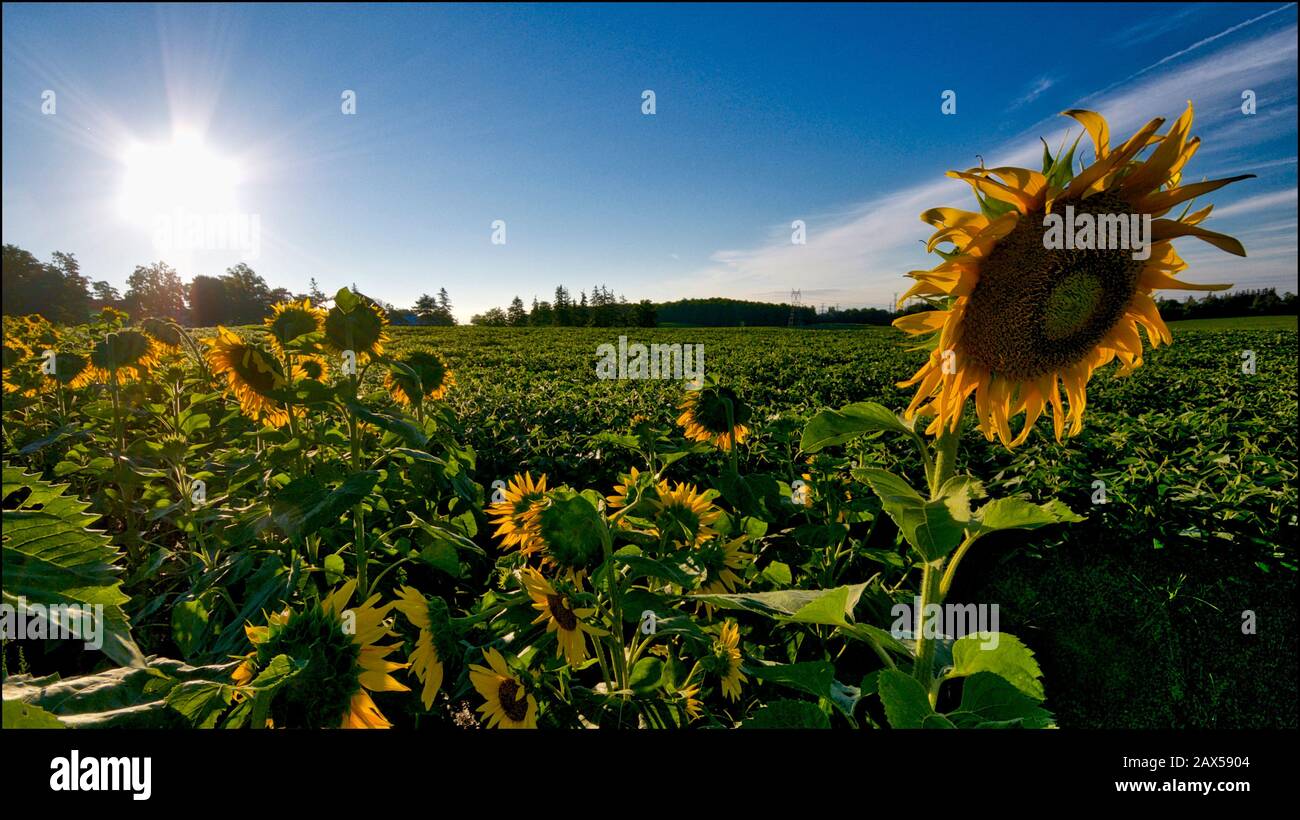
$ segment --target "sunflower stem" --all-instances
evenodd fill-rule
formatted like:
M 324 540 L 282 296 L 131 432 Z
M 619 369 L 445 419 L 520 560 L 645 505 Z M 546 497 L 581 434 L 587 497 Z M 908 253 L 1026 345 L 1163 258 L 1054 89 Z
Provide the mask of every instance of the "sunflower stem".
M 945 589 L 944 578 L 949 585 L 952 578 L 944 573 L 944 560 L 923 563 L 919 607 L 919 611 L 916 615 L 916 653 L 912 676 L 925 687 L 927 692 L 931 690 L 935 646 L 927 636 L 929 626 L 926 621 L 928 606 L 932 604 L 942 604 Z M 930 480 L 931 500 L 936 499 L 943 485 L 954 475 L 957 446 L 960 438 L 960 419 L 956 425 L 943 424 L 940 434 L 934 445 L 935 455 Z

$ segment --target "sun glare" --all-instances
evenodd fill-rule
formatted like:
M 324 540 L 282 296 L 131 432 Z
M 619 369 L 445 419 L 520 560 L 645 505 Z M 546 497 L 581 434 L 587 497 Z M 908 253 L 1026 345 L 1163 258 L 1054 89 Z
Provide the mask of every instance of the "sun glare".
M 225 213 L 236 210 L 235 193 L 240 171 L 237 163 L 213 152 L 197 133 L 179 130 L 167 144 L 134 144 L 127 149 L 123 158 L 125 171 L 119 204 L 121 213 L 127 218 L 148 220 L 160 215 Z

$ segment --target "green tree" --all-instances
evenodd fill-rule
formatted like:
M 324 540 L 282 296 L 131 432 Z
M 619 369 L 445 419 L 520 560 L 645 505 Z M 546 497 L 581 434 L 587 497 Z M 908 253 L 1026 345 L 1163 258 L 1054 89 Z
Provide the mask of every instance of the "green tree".
M 147 266 L 137 266 L 127 281 L 127 291 L 124 298 L 127 309 L 135 318 L 152 317 L 169 318 L 181 321 L 186 318 L 185 290 L 178 273 L 164 262 L 160 261 Z

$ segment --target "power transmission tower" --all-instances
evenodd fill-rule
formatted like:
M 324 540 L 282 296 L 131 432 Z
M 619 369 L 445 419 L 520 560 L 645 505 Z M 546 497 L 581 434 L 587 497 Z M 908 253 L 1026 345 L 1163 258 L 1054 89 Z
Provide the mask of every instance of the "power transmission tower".
M 793 328 L 796 324 L 796 321 L 798 309 L 802 306 L 801 290 L 792 290 L 790 299 L 791 303 L 791 312 L 789 317 L 788 326 Z

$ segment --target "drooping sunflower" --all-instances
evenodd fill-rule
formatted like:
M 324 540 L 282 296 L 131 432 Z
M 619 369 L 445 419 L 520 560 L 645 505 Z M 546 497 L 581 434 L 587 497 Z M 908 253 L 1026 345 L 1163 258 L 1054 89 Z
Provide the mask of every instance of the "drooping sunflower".
M 323 329 L 327 311 L 313 306 L 310 299 L 277 303 L 272 306 L 272 315 L 263 321 L 273 341 L 273 345 L 278 353 L 283 356 L 288 350 L 291 343 L 304 336 L 319 332 Z
M 399 360 L 400 364 L 414 372 L 418 378 L 418 382 L 408 373 L 393 367 L 385 377 L 385 386 L 398 404 L 408 407 L 420 404 L 426 400 L 441 400 L 455 383 L 455 375 L 437 352 L 416 350 Z
M 538 705 L 534 696 L 528 693 L 520 678 L 510 670 L 499 650 L 492 648 L 483 652 L 489 666 L 470 665 L 469 674 L 472 684 L 486 702 L 477 709 L 486 718 L 489 728 L 537 728 L 537 717 Z
M 300 611 L 287 610 L 271 616 L 266 626 L 246 626 L 245 631 L 254 649 L 233 673 L 234 683 L 245 685 L 276 656 L 284 654 L 306 665 L 276 697 L 273 707 L 275 725 L 293 728 L 388 728 L 392 726 L 370 698 L 369 692 L 410 690 L 390 675 L 408 665 L 386 660 L 386 656 L 401 646 L 397 642 L 383 647 L 376 642 L 393 634 L 384 623 L 393 603 L 378 606 L 378 593 L 357 607 L 347 608 L 357 583 L 353 579 L 318 603 Z
M 749 434 L 748 422 L 752 414 L 751 408 L 728 387 L 712 384 L 695 391 L 688 391 L 678 408 L 682 411 L 676 423 L 683 428 L 685 436 L 692 440 L 710 443 L 724 451 L 729 451 L 734 443 L 742 443 Z
M 370 299 L 344 288 L 336 296 L 334 305 L 325 316 L 324 325 L 325 340 L 328 346 L 339 353 L 350 351 L 355 355 L 358 363 L 366 361 L 372 357 L 382 355 L 383 345 L 387 340 L 386 330 L 387 318 L 382 308 Z
M 27 344 L 16 336 L 6 334 L 3 339 L 3 393 L 9 393 L 24 392 L 30 395 L 34 395 L 35 391 L 19 385 L 17 381 L 12 380 L 17 378 L 17 370 L 35 355 Z
M 73 352 L 57 353 L 54 360 L 54 372 L 45 374 L 51 382 L 70 386 L 78 382 L 85 370 L 90 366 L 89 358 Z
M 723 513 L 714 505 L 709 494 L 698 492 L 696 485 L 680 482 L 670 488 L 668 480 L 661 480 L 657 486 L 657 497 L 653 504 L 654 533 L 668 542 L 696 547 L 714 537 L 716 533 L 712 526 Z
M 440 598 L 427 599 L 413 587 L 405 586 L 399 590 L 399 598 L 393 604 L 419 631 L 415 648 L 408 658 L 410 667 L 423 685 L 421 696 L 425 709 L 431 709 L 436 695 L 444 679 L 444 667 L 443 658 L 451 658 L 453 647 L 448 609 L 445 602 Z
M 547 493 L 539 507 L 533 531 L 538 552 L 542 555 L 542 566 L 553 570 L 572 584 L 580 585 L 587 574 L 601 562 L 608 535 L 606 521 L 594 503 L 582 494 L 562 488 Z
M 179 325 L 172 321 L 155 317 L 147 317 L 139 322 L 139 327 L 159 345 L 162 351 L 168 354 L 178 354 L 183 343 L 182 335 L 184 331 Z
M 715 641 L 713 647 L 712 666 L 719 677 L 723 693 L 729 700 L 736 700 L 741 692 L 741 686 L 747 679 L 741 670 L 742 662 L 738 624 L 734 621 L 728 621 L 723 624 L 719 638 Z
M 288 422 L 288 413 L 283 404 L 270 396 L 275 392 L 285 390 L 288 386 L 282 366 L 276 358 L 260 346 L 245 340 L 220 325 L 214 337 L 204 341 L 209 347 L 207 357 L 214 374 L 225 376 L 229 390 L 233 393 L 244 415 L 273 427 L 279 427 Z
M 76 389 L 92 383 L 113 383 L 122 384 L 148 378 L 159 364 L 165 352 L 163 347 L 149 335 L 137 329 L 123 329 L 108 333 L 96 343 L 90 354 L 89 363 L 69 384 Z
M 557 633 L 557 656 L 562 654 L 570 666 L 579 666 L 587 660 L 585 635 L 604 635 L 604 631 L 584 621 L 596 612 L 594 608 L 574 608 L 570 596 L 557 591 L 554 585 L 535 569 L 525 568 L 522 572 L 523 584 L 539 613 L 533 624 L 545 623 L 549 632 Z
M 503 500 L 489 505 L 487 513 L 494 518 L 491 523 L 497 525 L 496 536 L 501 538 L 501 544 L 504 549 L 518 548 L 522 554 L 528 555 L 540 548 L 541 543 L 537 536 L 537 520 L 541 502 L 545 498 L 547 477 L 544 473 L 535 482 L 529 471 L 511 477 L 506 487 L 502 490 Z
M 1142 364 L 1141 327 L 1153 348 L 1173 340 L 1151 295 L 1155 289 L 1221 290 L 1231 286 L 1186 283 L 1173 276 L 1187 266 L 1170 244 L 1175 237 L 1194 236 L 1230 253 L 1246 255 L 1237 239 L 1199 227 L 1213 206 L 1191 212 L 1190 200 L 1248 176 L 1181 185 L 1183 168 L 1199 146 L 1199 138 L 1189 138 L 1193 113 L 1191 104 L 1163 136 L 1156 133 L 1165 120 L 1155 118 L 1119 147 L 1112 149 L 1107 121 L 1094 111 L 1064 111 L 1083 125 L 1094 146 L 1095 161 L 1075 173 L 1073 148 L 1053 159 L 1045 149 L 1043 172 L 1011 167 L 948 172 L 974 186 L 980 213 L 938 207 L 922 213 L 922 219 L 937 228 L 926 248 L 951 243 L 942 263 L 931 270 L 908 273 L 917 281 L 899 303 L 917 295 L 928 299 L 937 309 L 901 317 L 893 324 L 911 335 L 929 334 L 931 355 L 914 376 L 899 386 L 918 386 L 906 416 L 933 415 L 928 433 L 957 428 L 966 399 L 974 394 L 978 425 L 987 438 L 1013 447 L 1023 442 L 1044 410 L 1050 405 L 1057 439 L 1082 430 L 1087 384 L 1095 370 L 1117 359 L 1123 376 Z M 1150 256 L 1143 260 L 1131 249 L 1055 249 L 1046 232 L 1072 211 L 1094 225 L 1105 219 L 1118 233 L 1120 221 L 1150 215 Z M 1027 416 L 1018 435 L 1013 435 L 1008 421 L 1022 412 Z M 1175 206 L 1188 201 L 1177 218 L 1164 218 Z

